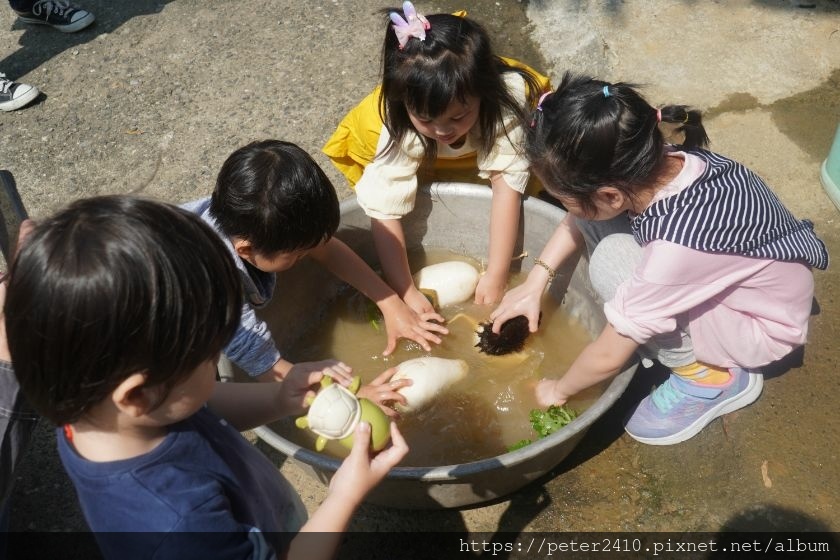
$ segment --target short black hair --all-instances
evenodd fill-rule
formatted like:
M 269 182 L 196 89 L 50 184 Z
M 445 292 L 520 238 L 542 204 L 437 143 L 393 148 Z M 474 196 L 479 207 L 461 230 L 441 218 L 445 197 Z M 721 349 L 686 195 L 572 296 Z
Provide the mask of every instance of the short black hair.
M 222 232 L 229 237 L 239 237 L 248 241 L 255 251 L 265 255 L 313 248 L 332 237 L 340 224 L 339 201 L 332 183 L 310 155 L 293 143 L 276 140 L 266 140 L 252 143 L 238 149 L 229 156 L 221 168 L 211 200 L 210 211 Z
M 36 226 L 24 244 L 12 268 L 5 307 L 9 346 L 23 393 L 39 413 L 58 425 L 76 422 L 92 406 L 106 399 L 122 381 L 135 372 L 146 372 L 149 386 L 162 387 L 161 403 L 174 385 L 186 378 L 200 364 L 218 354 L 237 328 L 242 304 L 239 277 L 230 254 L 216 233 L 197 216 L 171 205 L 129 196 L 103 196 L 78 201 Z

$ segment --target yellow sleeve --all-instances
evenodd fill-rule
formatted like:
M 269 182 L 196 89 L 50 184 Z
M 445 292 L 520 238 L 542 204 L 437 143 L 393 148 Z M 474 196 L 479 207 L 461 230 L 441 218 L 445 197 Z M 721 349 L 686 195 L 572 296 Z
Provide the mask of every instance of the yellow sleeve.
M 376 153 L 376 149 L 383 126 L 379 113 L 379 101 L 381 86 L 377 87 L 346 115 L 339 124 L 336 130 L 323 147 L 322 151 L 328 156 L 339 171 L 346 176 L 352 188 L 359 181 L 366 166 L 372 162 Z

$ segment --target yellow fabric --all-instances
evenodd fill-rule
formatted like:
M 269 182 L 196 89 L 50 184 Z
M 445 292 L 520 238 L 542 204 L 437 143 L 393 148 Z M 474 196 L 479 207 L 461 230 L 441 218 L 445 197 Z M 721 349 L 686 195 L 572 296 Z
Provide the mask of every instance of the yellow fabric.
M 673 367 L 672 370 L 681 377 L 707 385 L 721 385 L 727 383 L 731 377 L 729 370 L 718 368 L 697 362 L 693 363 L 685 366 Z
M 378 86 L 344 117 L 333 134 L 321 150 L 332 160 L 335 166 L 346 176 L 352 188 L 361 177 L 364 169 L 374 158 L 377 144 L 383 124 L 379 112 L 379 101 L 381 86 Z
M 378 86 L 344 117 L 331 137 L 327 141 L 322 150 L 331 160 L 338 170 L 348 179 L 350 186 L 354 187 L 361 177 L 365 167 L 372 162 L 376 154 L 376 148 L 383 125 L 379 110 L 379 102 L 381 86 Z M 475 153 L 459 158 L 439 158 L 435 161 L 434 169 L 424 171 L 424 179 L 439 180 L 475 180 L 474 174 L 477 166 Z M 534 76 L 543 92 L 551 89 L 549 78 L 537 72 L 528 66 L 515 60 L 502 57 L 503 61 L 510 66 L 523 69 Z M 539 186 L 532 177 L 526 192 L 533 195 L 539 190 Z M 473 172 L 469 179 L 465 179 L 465 172 Z

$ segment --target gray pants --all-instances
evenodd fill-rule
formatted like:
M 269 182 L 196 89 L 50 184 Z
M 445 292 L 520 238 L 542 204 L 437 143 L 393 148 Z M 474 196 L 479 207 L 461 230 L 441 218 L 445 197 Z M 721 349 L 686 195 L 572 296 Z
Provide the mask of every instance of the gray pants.
M 612 300 L 619 285 L 631 277 L 642 258 L 642 250 L 632 235 L 628 218 L 623 214 L 611 220 L 601 221 L 590 221 L 578 219 L 578 226 L 585 239 L 589 256 L 589 271 L 590 281 L 598 296 L 604 301 Z M 676 367 L 690 364 L 695 361 L 692 344 L 687 328 L 687 317 L 677 317 L 678 328 L 674 331 L 655 336 L 638 349 L 638 353 L 644 358 L 658 361 L 667 367 Z
M 5 531 L 8 523 L 8 499 L 13 487 L 14 477 L 14 470 L 26 448 L 39 417 L 28 405 L 22 397 L 12 365 L 8 362 L 0 361 L 0 435 L 2 439 L 0 450 L 0 530 Z

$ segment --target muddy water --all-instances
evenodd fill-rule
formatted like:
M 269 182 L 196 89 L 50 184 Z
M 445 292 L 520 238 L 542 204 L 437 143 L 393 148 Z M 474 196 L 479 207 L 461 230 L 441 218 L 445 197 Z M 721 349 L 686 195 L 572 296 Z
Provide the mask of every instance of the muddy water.
M 386 343 L 384 328 L 374 319 L 366 300 L 355 291 L 349 290 L 339 296 L 305 348 L 296 351 L 305 361 L 331 356 L 351 365 L 364 382 L 369 382 L 383 371 L 406 360 L 428 355 L 465 360 L 470 368 L 466 378 L 451 387 L 427 408 L 402 416 L 399 425 L 412 450 L 404 465 L 431 466 L 462 463 L 499 455 L 521 440 L 536 438 L 529 420 L 529 410 L 539 407 L 534 398 L 534 384 L 538 379 L 564 372 L 590 338 L 585 330 L 568 316 L 550 297 L 545 299 L 540 331 L 529 337 L 523 351 L 503 356 L 489 356 L 475 349 L 475 331 L 477 323 L 486 320 L 491 308 L 467 302 L 441 309 L 451 333 L 429 354 L 412 341 L 403 341 L 393 355 L 385 359 L 380 354 Z M 411 256 L 412 271 L 430 264 L 452 260 L 463 260 L 479 268 L 479 263 L 446 250 L 425 249 L 423 256 Z M 568 404 L 580 413 L 600 396 L 602 388 L 595 388 L 577 396 Z M 291 438 L 311 448 L 314 437 L 308 430 L 287 434 Z M 343 456 L 341 448 L 331 443 L 326 452 Z M 510 282 L 514 285 L 520 283 L 524 278 L 516 275 Z

